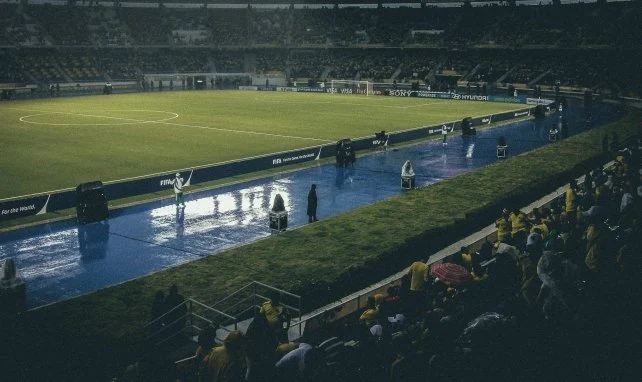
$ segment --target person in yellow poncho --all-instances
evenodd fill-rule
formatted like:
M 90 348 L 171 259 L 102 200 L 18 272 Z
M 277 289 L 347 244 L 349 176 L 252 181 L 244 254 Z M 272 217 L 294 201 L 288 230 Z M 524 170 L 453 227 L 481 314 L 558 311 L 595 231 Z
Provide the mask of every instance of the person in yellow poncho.
M 261 306 L 260 311 L 261 314 L 265 315 L 269 326 L 274 330 L 279 332 L 283 329 L 284 323 L 287 323 L 287 326 L 289 326 L 289 316 L 287 310 L 284 305 L 281 304 L 281 295 L 278 293 L 274 293 L 269 301 L 264 302 Z
M 416 292 L 423 291 L 425 287 L 425 284 L 428 279 L 429 271 L 429 266 L 423 261 L 419 261 L 412 263 L 409 269 L 408 274 L 411 278 L 410 291 Z
M 599 272 L 611 270 L 615 265 L 615 257 L 613 253 L 607 249 L 608 235 L 608 227 L 601 221 L 599 217 L 590 217 L 591 221 L 586 230 L 586 251 L 585 264 L 587 268 L 595 272 Z
M 239 331 L 231 331 L 224 340 L 222 346 L 215 347 L 204 359 L 204 363 L 207 367 L 207 377 L 203 379 L 208 382 L 235 382 L 243 380 L 243 376 L 245 353 L 245 339 L 243 334 Z
M 497 229 L 497 241 L 500 242 L 507 240 L 511 237 L 511 223 L 509 219 L 509 210 L 505 207 L 502 212 L 502 216 L 496 220 L 495 225 Z
M 410 285 L 408 299 L 410 308 L 413 314 L 418 314 L 423 308 L 425 301 L 425 289 L 429 276 L 430 269 L 425 260 L 423 259 L 420 261 L 413 262 L 409 268 L 408 272 L 408 276 L 410 276 Z
M 529 230 L 530 223 L 526 214 L 519 210 L 514 210 L 509 216 L 511 223 L 511 236 L 512 236 L 514 245 L 519 246 L 525 245 Z
M 379 317 L 379 307 L 380 306 L 376 305 L 375 298 L 371 296 L 372 297 L 368 297 L 366 310 L 362 313 L 360 317 L 360 321 L 365 324 L 365 326 L 369 328 L 374 325 Z
M 538 277 L 537 272 L 536 265 L 533 264 L 531 257 L 527 254 L 519 255 L 518 262 L 518 266 L 521 271 L 521 281 L 520 294 L 529 309 L 534 309 L 536 306 L 536 300 L 541 287 L 541 283 Z
M 571 179 L 569 183 L 569 187 L 566 191 L 565 196 L 565 210 L 568 222 L 570 227 L 574 227 L 576 222 L 577 198 L 577 185 L 575 179 Z

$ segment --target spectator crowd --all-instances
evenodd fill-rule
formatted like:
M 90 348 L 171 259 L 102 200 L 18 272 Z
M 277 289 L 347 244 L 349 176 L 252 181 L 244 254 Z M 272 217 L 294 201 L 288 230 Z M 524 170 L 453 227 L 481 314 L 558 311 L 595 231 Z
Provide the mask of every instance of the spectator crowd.
M 439 88 L 452 88 L 459 81 L 487 84 L 522 84 L 516 87 L 559 86 L 575 89 L 598 87 L 608 93 L 626 96 L 640 95 L 639 48 L 641 7 L 634 2 L 563 5 L 519 6 L 492 6 L 453 8 L 356 8 L 352 7 L 294 8 L 253 8 L 180 9 L 163 6 L 153 7 L 122 6 L 118 1 L 113 7 L 100 3 L 81 6 L 66 6 L 26 4 L 0 4 L 3 26 L 0 30 L 0 82 L 10 83 L 31 82 L 41 83 L 131 80 L 148 73 L 239 72 L 281 73 L 287 78 L 299 82 L 347 79 L 405 83 L 421 81 Z

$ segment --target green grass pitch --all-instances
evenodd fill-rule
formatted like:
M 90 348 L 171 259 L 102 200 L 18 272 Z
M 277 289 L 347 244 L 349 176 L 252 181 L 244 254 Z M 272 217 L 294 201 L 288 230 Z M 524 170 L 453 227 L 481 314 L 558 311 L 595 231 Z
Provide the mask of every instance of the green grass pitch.
M 339 139 L 369 136 L 380 130 L 394 132 L 442 122 L 518 109 L 525 105 L 408 98 L 344 95 L 232 91 L 193 91 L 179 92 L 146 93 L 4 102 L 0 104 L 0 166 L 5 181 L 0 184 L 0 199 L 74 187 L 80 183 L 93 180 L 109 181 L 123 179 L 329 143 Z

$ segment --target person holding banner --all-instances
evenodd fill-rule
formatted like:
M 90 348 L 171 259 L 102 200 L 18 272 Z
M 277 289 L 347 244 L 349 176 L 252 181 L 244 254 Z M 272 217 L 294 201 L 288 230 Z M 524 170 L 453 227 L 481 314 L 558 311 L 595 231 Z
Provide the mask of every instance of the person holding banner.
M 176 207 L 179 207 L 179 203 L 183 207 L 185 207 L 183 192 L 183 183 L 179 173 L 176 173 L 176 176 L 172 183 L 174 188 L 175 198 Z

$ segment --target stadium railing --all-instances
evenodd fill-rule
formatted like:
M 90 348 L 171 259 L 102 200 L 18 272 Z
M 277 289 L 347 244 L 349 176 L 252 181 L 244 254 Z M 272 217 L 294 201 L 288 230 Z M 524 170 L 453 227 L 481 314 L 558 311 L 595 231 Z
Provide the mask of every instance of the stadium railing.
M 191 298 L 187 298 L 181 303 L 155 319 L 151 321 L 142 328 L 148 332 L 146 339 L 152 341 L 155 345 L 160 345 L 186 332 L 193 337 L 197 335 L 207 326 L 215 327 L 217 331 L 229 332 L 238 328 L 238 318 L 195 300 Z M 184 308 L 186 310 L 184 314 L 174 317 L 176 313 Z M 176 325 L 184 320 L 186 321 L 186 325 Z M 170 322 L 166 322 L 169 318 L 173 320 Z M 158 325 L 159 329 L 151 330 L 157 327 Z

